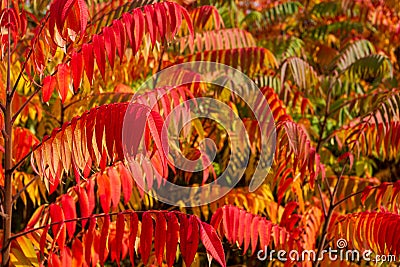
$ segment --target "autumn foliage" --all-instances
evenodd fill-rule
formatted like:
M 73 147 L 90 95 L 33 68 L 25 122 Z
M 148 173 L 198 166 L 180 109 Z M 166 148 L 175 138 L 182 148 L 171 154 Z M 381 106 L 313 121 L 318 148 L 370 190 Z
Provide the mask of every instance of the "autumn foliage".
M 372 256 L 395 255 L 385 266 L 395 265 L 400 259 L 400 73 L 400 6 L 397 0 L 265 1 L 167 1 L 145 0 L 124 1 L 72 0 L 33 1 L 9 0 L 0 2 L 0 109 L 0 155 L 2 162 L 0 172 L 1 266 L 101 266 L 115 264 L 119 266 L 204 266 L 208 265 L 231 266 L 374 266 L 375 261 L 336 261 L 318 257 L 324 249 L 337 246 L 339 239 L 347 240 L 346 249 L 370 250 Z M 167 204 L 152 189 L 165 186 L 166 181 L 184 186 L 195 187 L 215 181 L 229 165 L 232 142 L 225 129 L 216 121 L 206 118 L 196 118 L 181 129 L 176 147 L 188 160 L 198 160 L 204 168 L 198 172 L 179 169 L 163 149 L 167 138 L 163 128 L 173 110 L 178 110 L 178 120 L 171 123 L 178 128 L 189 108 L 185 103 L 199 98 L 213 98 L 228 106 L 238 117 L 246 130 L 250 150 L 244 173 L 232 190 L 217 186 L 199 197 L 206 199 L 219 194 L 224 196 L 205 205 Z M 147 79 L 175 65 L 196 61 L 224 64 L 241 71 L 253 81 L 266 104 L 259 99 L 255 111 L 242 99 L 224 87 L 197 81 L 198 73 L 188 71 L 154 80 L 161 85 L 143 94 L 138 90 Z M 254 192 L 252 179 L 263 152 L 262 138 L 273 134 L 276 138 L 269 171 Z M 307 260 L 270 258 L 265 263 L 259 259 L 259 250 L 313 251 L 317 257 Z M 255 113 L 267 109 L 273 116 L 274 131 L 262 132 Z M 202 143 L 205 139 L 214 141 L 215 158 L 208 158 Z M 127 139 L 123 123 L 127 120 L 135 129 Z M 138 151 L 141 140 L 147 151 Z M 184 85 L 172 86 L 177 80 Z

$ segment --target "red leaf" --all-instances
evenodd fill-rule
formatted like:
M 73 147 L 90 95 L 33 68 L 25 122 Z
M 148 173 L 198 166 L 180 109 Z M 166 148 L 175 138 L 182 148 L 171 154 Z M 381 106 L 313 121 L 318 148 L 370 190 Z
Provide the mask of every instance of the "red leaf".
M 126 28 L 126 32 L 128 37 L 128 39 L 132 48 L 134 48 L 135 44 L 134 35 L 134 25 L 133 16 L 129 13 L 125 13 L 122 15 L 122 19 L 124 23 Z
M 175 36 L 175 35 L 177 31 L 180 27 L 182 22 L 182 16 L 177 11 L 177 6 L 175 3 L 171 2 L 167 2 L 170 16 L 170 21 L 172 34 L 172 37 Z
M 278 198 L 278 204 L 280 204 L 284 195 L 287 191 L 288 187 L 292 184 L 293 178 L 292 178 L 285 179 L 281 179 L 281 180 L 278 187 L 278 194 L 277 192 Z
M 75 203 L 74 198 L 68 195 L 63 195 L 61 199 L 62 208 L 64 212 L 65 220 L 68 220 L 72 219 L 77 218 Z M 76 221 L 71 221 L 73 222 L 67 222 L 66 225 L 68 235 L 71 240 L 74 236 L 75 231 L 76 227 Z
M 107 53 L 108 60 L 110 64 L 112 69 L 114 68 L 114 64 L 116 51 L 116 47 L 114 31 L 109 27 L 105 27 L 103 30 L 104 39 L 105 45 L 105 49 Z
M 93 76 L 94 60 L 93 49 L 93 45 L 91 44 L 83 44 L 82 48 L 82 52 L 83 54 L 85 71 L 88 78 L 90 84 L 92 84 Z
M 233 242 L 232 236 L 233 228 L 233 218 L 231 218 L 231 206 L 225 206 L 223 209 L 224 213 L 223 214 L 223 223 L 225 235 L 229 242 Z
M 179 226 L 178 221 L 175 214 L 171 213 L 166 214 L 167 220 L 167 228 L 166 245 L 167 243 L 166 250 L 166 260 L 167 264 L 169 267 L 173 266 L 173 264 L 175 260 L 178 241 L 179 233 Z
M 133 53 L 135 56 L 140 47 L 143 37 L 144 33 L 145 21 L 142 11 L 139 9 L 135 9 L 133 13 L 133 19 L 135 22 L 135 42 L 134 53 Z
M 140 239 L 140 253 L 142 257 L 142 260 L 145 265 L 149 262 L 148 261 L 150 254 L 152 244 L 153 228 L 153 221 L 151 217 L 150 213 L 146 212 L 143 215 L 142 219 L 142 223 Z
M 100 202 L 102 208 L 105 213 L 108 213 L 110 209 L 111 199 L 110 185 L 110 181 L 108 176 L 104 174 L 99 174 L 97 178 L 98 191 Z
M 93 141 L 94 130 L 94 126 L 96 122 L 95 120 L 96 116 L 96 112 L 89 112 L 87 117 L 85 126 L 86 128 L 86 136 L 88 153 L 89 153 L 91 159 L 96 159 L 95 151 L 94 150 L 94 146 L 96 146 L 96 145 Z
M 106 250 L 106 248 L 108 241 L 109 232 L 110 218 L 108 214 L 105 215 L 107 216 L 104 216 L 103 226 L 102 226 L 100 238 L 101 241 L 99 245 L 99 258 L 101 266 L 104 266 L 104 263 L 108 253 Z
M 338 162 L 344 161 L 343 160 L 348 158 L 349 160 L 350 168 L 351 170 L 354 162 L 354 155 L 350 152 L 345 152 L 345 153 L 341 155 L 338 159 Z
M 366 186 L 361 195 L 361 203 L 364 205 L 367 198 L 370 194 L 370 193 L 374 188 L 371 186 Z
M 74 239 L 74 240 L 72 243 L 72 254 L 73 252 L 72 266 L 82 266 L 83 262 L 83 246 L 80 240 L 78 239 Z
M 273 225 L 272 230 L 274 244 L 277 248 L 277 246 L 281 245 L 280 242 L 280 230 L 279 226 L 275 225 Z
M 51 253 L 49 257 L 49 261 L 48 263 L 50 267 L 61 267 L 62 265 L 58 255 L 54 253 Z
M 252 256 L 256 250 L 257 246 L 258 238 L 258 226 L 260 219 L 257 215 L 255 218 L 254 216 L 251 226 L 251 244 Z
M 272 224 L 264 219 L 263 219 L 259 221 L 259 233 L 260 243 L 261 249 L 265 250 L 267 246 L 269 246 L 270 241 Z
M 152 47 L 154 47 L 156 40 L 156 26 L 155 21 L 157 21 L 153 18 L 154 16 L 154 7 L 150 5 L 145 5 L 144 8 L 145 16 L 147 24 L 147 29 L 149 33 L 152 45 Z
M 110 181 L 110 186 L 112 205 L 112 210 L 116 210 L 120 201 L 121 193 L 121 183 L 120 178 L 118 173 L 114 168 L 110 167 L 109 169 L 108 167 L 108 174 Z
M 64 1 L 62 10 L 61 15 L 59 18 L 61 23 L 60 24 L 60 25 L 64 24 L 67 17 L 71 9 L 72 8 L 75 1 L 76 0 L 67 0 L 66 2 Z
M 125 143 L 127 153 L 131 156 L 135 156 L 138 152 L 139 145 L 142 138 L 143 134 L 146 124 L 147 114 L 147 110 L 138 104 L 130 104 L 126 112 L 124 123 L 126 125 L 132 125 L 129 127 L 133 127 L 135 125 L 136 132 L 133 134 L 124 133 L 127 136 L 131 138 L 126 138 Z M 140 177 L 135 177 L 136 180 Z
M 70 84 L 70 70 L 68 65 L 66 64 L 62 64 L 58 65 L 58 70 L 56 76 L 57 76 L 58 90 L 63 104 L 65 102 L 68 92 Z
M 166 33 L 166 26 L 167 24 L 166 19 L 166 15 L 164 7 L 165 6 L 160 4 L 158 5 L 154 5 L 155 17 L 157 21 L 157 24 L 161 39 L 162 37 L 163 39 Z
M 233 239 L 235 243 L 238 238 L 238 233 L 240 217 L 240 210 L 236 208 L 234 209 L 233 210 L 233 224 L 232 241 Z
M 286 205 L 283 213 L 281 217 L 280 226 L 286 227 L 289 219 L 290 219 L 293 212 L 298 206 L 298 203 L 294 201 L 292 201 L 287 203 L 286 204 Z
M 57 80 L 52 76 L 47 76 L 43 79 L 42 96 L 44 102 L 48 102 L 50 99 L 55 87 L 56 87 L 57 83 Z
M 58 223 L 53 225 L 52 226 L 52 231 L 54 235 L 54 238 L 61 250 L 64 248 L 66 232 L 64 223 Z M 55 204 L 51 204 L 50 207 L 50 214 L 51 222 L 53 223 L 57 222 L 61 222 L 65 221 L 63 211 L 60 206 L 59 206 Z
M 98 111 L 97 109 L 96 119 L 95 130 L 96 140 L 96 144 L 98 149 L 101 153 L 105 152 L 103 150 L 103 142 L 104 126 L 105 122 L 104 117 L 105 109 L 100 109 Z
M 85 243 L 84 248 L 85 246 L 85 258 L 87 265 L 90 265 L 91 259 L 92 249 L 93 241 L 93 237 L 96 224 L 96 219 L 93 217 L 91 217 L 89 227 L 86 234 Z
M 251 226 L 253 219 L 254 216 L 252 214 L 248 213 L 246 213 L 244 220 L 244 224 L 245 228 L 244 231 L 244 242 L 243 253 L 245 254 L 247 251 L 250 244 L 251 236 Z
M 223 217 L 223 209 L 221 208 L 215 211 L 211 218 L 210 225 L 212 225 L 218 232 L 218 230 L 220 226 L 221 221 Z
M 125 52 L 126 46 L 126 40 L 125 31 L 121 21 L 119 20 L 114 20 L 113 23 L 112 27 L 115 35 L 116 45 L 117 50 L 120 58 L 120 61 L 121 63 Z
M 90 215 L 89 210 L 89 203 L 87 194 L 85 189 L 78 186 L 77 191 L 79 197 L 78 200 L 80 207 L 80 211 L 81 217 L 87 217 Z M 87 220 L 82 220 L 82 227 L 84 228 L 86 224 Z
M 91 179 L 88 179 L 87 182 L 86 186 L 86 190 L 88 201 L 88 210 L 90 216 L 93 212 L 96 204 L 95 201 L 95 195 L 94 191 L 95 181 Z
M 190 216 L 188 220 L 187 215 L 180 215 L 180 247 L 182 255 L 186 266 L 190 266 L 193 261 L 198 247 L 199 237 L 199 231 L 198 222 L 195 216 Z
M 119 166 L 119 171 L 120 175 L 122 188 L 124 198 L 124 202 L 126 205 L 129 201 L 132 193 L 133 183 L 133 179 L 131 175 L 127 169 L 122 165 Z
M 239 216 L 241 219 L 240 221 L 239 219 L 238 235 L 237 239 L 239 247 L 240 245 L 241 247 L 244 239 L 245 225 L 245 220 L 246 212 L 244 210 L 240 210 L 239 212 Z
M 189 42 L 193 42 L 194 38 L 194 30 L 192 21 L 187 11 L 184 7 L 177 5 L 180 9 L 180 10 L 184 17 L 188 26 L 189 31 L 190 35 L 190 37 Z
M 121 253 L 122 244 L 125 226 L 125 218 L 123 213 L 119 213 L 117 216 L 116 229 L 116 234 L 115 241 L 116 249 L 115 247 L 116 253 L 116 259 L 118 266 L 120 265 Z
M 68 267 L 72 266 L 72 254 L 71 250 L 67 247 L 62 251 L 61 252 L 61 258 L 62 266 L 64 267 Z
M 103 80 L 105 80 L 105 47 L 104 40 L 103 36 L 97 34 L 93 36 L 93 40 L 94 52 L 96 59 L 97 65 L 99 69 L 102 76 Z
M 114 142 L 116 138 L 119 138 L 117 134 L 115 134 L 115 126 L 109 124 L 108 127 L 105 127 L 106 142 L 106 146 L 109 158 L 113 158 L 114 152 Z M 113 122 L 115 118 L 114 114 L 115 108 L 114 110 L 115 105 L 111 105 L 105 110 L 104 114 L 104 118 L 105 122 L 111 123 Z
M 135 245 L 138 227 L 138 218 L 136 213 L 131 213 L 130 216 L 130 224 L 129 243 L 129 250 L 130 260 L 132 264 L 134 263 Z
M 48 225 L 47 224 L 45 228 L 44 228 L 40 238 L 40 250 L 39 250 L 41 258 L 45 257 L 44 256 L 44 252 L 47 240 L 48 229 L 51 227 Z
M 88 8 L 85 1 L 83 0 L 77 0 L 78 5 L 79 9 L 81 32 L 81 38 L 84 36 L 87 25 L 89 15 Z
M 159 266 L 162 266 L 163 259 L 164 249 L 166 242 L 166 221 L 163 213 L 158 213 L 156 217 L 155 236 L 154 245 L 155 255 Z
M 163 119 L 160 114 L 154 111 L 151 111 L 147 121 L 150 132 L 151 132 L 152 138 L 156 146 L 157 150 L 159 153 L 163 169 L 162 177 L 166 177 L 168 172 L 167 165 L 167 159 L 165 155 L 168 155 L 169 151 L 168 150 L 168 136 L 166 131 L 162 131 L 164 123 Z
M 81 53 L 78 53 L 74 52 L 72 56 L 70 65 L 72 68 L 72 73 L 74 92 L 76 93 L 78 90 L 80 86 L 82 77 L 83 75 L 83 58 Z
M 224 250 L 221 241 L 218 236 L 214 228 L 208 224 L 203 222 L 200 222 L 200 237 L 203 244 L 206 249 L 208 254 L 209 254 L 222 266 L 226 266 Z

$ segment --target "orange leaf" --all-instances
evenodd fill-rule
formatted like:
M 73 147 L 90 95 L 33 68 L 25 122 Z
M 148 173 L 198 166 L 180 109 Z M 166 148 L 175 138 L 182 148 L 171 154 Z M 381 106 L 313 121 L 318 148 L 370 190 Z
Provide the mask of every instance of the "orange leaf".
M 124 214 L 120 213 L 117 215 L 116 230 L 116 241 L 115 239 L 116 245 L 115 251 L 116 249 L 116 260 L 119 267 L 120 264 L 121 254 L 122 248 L 122 244 L 125 226 L 125 219 Z
M 138 218 L 136 213 L 132 212 L 130 215 L 130 224 L 129 243 L 129 250 L 130 260 L 132 264 L 134 263 L 135 245 L 138 227 Z
M 74 92 L 76 93 L 78 90 L 80 86 L 82 77 L 83 75 L 83 58 L 81 53 L 77 53 L 75 51 L 72 55 L 71 60 L 70 66 L 71 66 L 73 82 Z
M 99 258 L 101 266 L 104 266 L 104 263 L 108 253 L 106 250 L 107 245 L 108 241 L 109 229 L 110 222 L 110 218 L 108 214 L 105 215 L 107 216 L 104 216 L 103 226 L 102 226 L 100 238 L 101 241 L 99 245 Z
M 115 168 L 111 168 L 108 168 L 108 174 L 110 183 L 110 187 L 112 204 L 112 210 L 116 210 L 120 201 L 121 193 L 121 183 L 120 176 Z
M 104 39 L 102 35 L 98 35 L 96 33 L 93 37 L 94 54 L 95 54 L 97 65 L 99 69 L 102 76 L 103 80 L 105 80 L 105 48 Z
M 216 233 L 214 228 L 208 224 L 204 223 L 205 222 L 200 222 L 199 227 L 200 225 L 200 237 L 203 244 L 206 249 L 208 254 L 209 254 L 222 266 L 226 266 L 224 250 L 221 242 Z
M 193 261 L 198 247 L 199 239 L 199 229 L 198 222 L 195 216 L 190 216 L 188 220 L 187 215 L 182 214 L 179 216 L 180 220 L 180 249 L 186 266 L 190 266 Z
M 63 195 L 61 199 L 61 202 L 62 208 L 64 212 L 65 220 L 67 220 L 77 218 L 75 203 L 74 198 L 69 195 Z M 76 221 L 71 221 L 73 222 L 67 222 L 66 225 L 67 230 L 69 238 L 72 239 L 74 236 L 75 231 L 76 227 Z
M 62 103 L 64 103 L 66 99 L 68 92 L 70 84 L 70 70 L 68 65 L 66 64 L 61 64 L 59 65 L 58 66 L 58 70 L 56 75 L 57 77 L 58 91 L 61 98 Z
M 165 217 L 163 213 L 158 213 L 156 217 L 155 238 L 154 245 L 155 255 L 158 263 L 161 267 L 163 261 L 163 257 L 166 239 L 166 222 Z
M 50 99 L 55 87 L 56 87 L 57 83 L 57 80 L 52 76 L 47 76 L 43 79 L 42 96 L 44 102 L 48 102 Z
M 150 213 L 146 212 L 143 215 L 142 219 L 142 223 L 140 239 L 140 253 L 142 257 L 142 260 L 145 265 L 149 262 L 148 261 L 150 254 L 152 244 L 153 228 L 153 221 Z
M 179 233 L 179 226 L 178 221 L 175 214 L 171 213 L 166 214 L 167 220 L 167 226 L 166 245 L 167 243 L 166 250 L 166 258 L 167 264 L 169 267 L 173 266 L 174 260 L 175 260 L 178 241 Z
M 108 176 L 104 174 L 99 174 L 97 178 L 98 191 L 100 202 L 102 208 L 105 213 L 108 213 L 110 209 L 111 199 L 110 181 Z

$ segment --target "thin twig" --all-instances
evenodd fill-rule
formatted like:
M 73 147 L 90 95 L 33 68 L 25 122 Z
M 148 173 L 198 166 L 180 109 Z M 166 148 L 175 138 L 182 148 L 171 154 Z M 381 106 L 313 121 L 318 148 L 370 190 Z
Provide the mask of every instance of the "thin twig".
M 16 195 L 15 194 L 12 201 L 15 202 L 26 189 L 36 181 L 39 177 L 40 176 L 36 176 L 28 182 L 22 189 L 18 191 Z
M 55 222 L 27 230 L 26 231 L 15 234 L 10 237 L 10 240 L 17 238 L 44 228 L 49 227 L 60 224 L 62 224 L 70 222 L 79 222 L 84 220 L 88 220 L 92 218 L 96 218 L 103 217 L 107 215 L 111 216 L 120 214 L 141 213 L 148 212 L 152 212 L 150 211 L 136 211 L 126 210 L 121 212 L 117 212 L 94 214 L 92 215 L 87 217 L 83 217 L 64 220 Z M 156 210 L 158 211 L 153 211 L 156 212 L 163 213 L 167 213 L 170 211 L 164 210 Z
M 320 148 L 324 141 L 323 137 L 327 123 L 328 118 L 329 116 L 330 108 L 330 104 L 334 82 L 332 80 L 329 86 L 327 98 L 324 116 L 324 119 L 322 123 L 321 128 L 319 135 L 318 142 L 316 148 L 316 152 L 318 153 Z
M 325 178 L 324 180 L 327 187 L 327 189 L 329 193 L 330 198 L 332 198 L 332 192 L 330 188 L 330 183 L 329 185 L 328 179 Z
M 337 192 L 341 181 L 344 174 L 345 168 L 347 163 L 349 159 L 350 158 L 346 158 L 346 159 L 343 166 L 342 170 L 335 185 L 335 187 L 333 191 L 332 196 L 331 205 L 333 206 L 336 204 L 334 204 Z
M 320 255 L 322 251 L 325 246 L 327 234 L 327 232 L 333 213 L 336 206 L 335 205 L 335 200 L 337 192 L 345 170 L 346 165 L 349 159 L 350 158 L 346 158 L 346 160 L 344 163 L 340 176 L 339 176 L 334 189 L 332 193 L 332 197 L 330 199 L 330 203 L 326 218 L 325 216 L 325 219 L 322 231 L 322 238 L 318 246 L 318 248 L 315 261 L 313 262 L 313 266 L 314 266 L 318 267 L 321 259 L 320 260 Z M 322 198 L 321 201 L 323 201 Z
M 32 150 L 29 152 L 20 160 L 12 167 L 11 171 L 13 172 L 23 163 L 24 163 L 27 158 L 32 154 L 34 150 Z
M 321 200 L 321 205 L 323 209 L 325 219 L 326 219 L 328 214 L 327 215 L 327 211 L 325 203 L 323 199 L 322 191 L 320 186 L 318 182 L 317 185 L 318 190 Z
M 365 189 L 358 191 L 351 194 L 336 202 L 334 205 L 335 208 L 350 198 L 362 193 L 365 192 Z M 380 185 L 377 185 L 370 188 L 372 191 L 372 189 L 376 189 L 380 187 Z
M 40 91 L 41 87 L 40 87 L 36 89 L 29 97 L 20 107 L 17 112 L 13 115 L 12 119 L 12 123 L 14 123 L 14 122 L 18 116 L 22 111 L 30 102 L 35 95 Z

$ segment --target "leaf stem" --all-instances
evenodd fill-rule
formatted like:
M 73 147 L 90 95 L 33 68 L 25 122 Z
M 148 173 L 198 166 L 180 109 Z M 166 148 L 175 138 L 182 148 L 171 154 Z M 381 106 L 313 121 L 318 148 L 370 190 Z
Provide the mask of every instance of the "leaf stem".
M 15 234 L 10 237 L 10 240 L 12 240 L 19 237 L 36 231 L 42 229 L 56 225 L 71 222 L 79 222 L 84 220 L 88 220 L 92 218 L 96 218 L 103 217 L 107 215 L 111 216 L 121 214 L 139 213 L 152 212 L 152 210 L 146 211 L 138 211 L 126 210 L 124 211 L 107 213 L 92 214 L 91 216 L 85 217 L 75 218 L 59 221 L 54 222 L 34 228 Z M 155 210 L 153 212 L 162 213 L 167 213 L 170 211 L 164 210 Z M 180 213 L 182 212 L 178 212 L 174 211 L 176 213 Z
M 40 87 L 36 89 L 29 97 L 19 108 L 17 112 L 13 115 L 12 120 L 12 122 L 13 124 L 19 115 L 23 110 L 30 102 L 35 95 L 40 91 L 41 87 Z
M 38 176 L 36 176 L 28 182 L 22 189 L 18 191 L 16 195 L 14 195 L 13 199 L 13 203 L 17 200 L 24 191 L 31 185 L 40 177 Z
M 338 206 L 350 198 L 363 193 L 366 190 L 364 189 L 362 190 L 360 190 L 351 194 L 336 202 L 334 205 L 336 207 Z M 370 188 L 372 189 L 370 190 L 375 189 L 376 189 L 380 187 L 380 185 L 377 185 Z
M 344 163 L 340 176 L 339 176 L 334 189 L 330 198 L 330 203 L 329 208 L 325 217 L 325 219 L 322 231 L 322 238 L 320 242 L 319 243 L 318 249 L 316 254 L 316 258 L 314 262 L 313 261 L 313 266 L 318 267 L 320 263 L 321 259 L 321 253 L 326 243 L 326 238 L 328 233 L 328 229 L 334 210 L 336 207 L 335 202 L 335 198 L 346 167 L 347 161 L 348 163 L 348 159 L 347 157 Z M 323 201 L 323 199 L 320 200 Z

